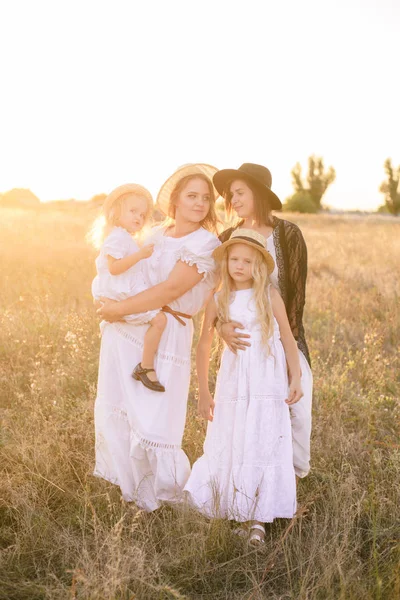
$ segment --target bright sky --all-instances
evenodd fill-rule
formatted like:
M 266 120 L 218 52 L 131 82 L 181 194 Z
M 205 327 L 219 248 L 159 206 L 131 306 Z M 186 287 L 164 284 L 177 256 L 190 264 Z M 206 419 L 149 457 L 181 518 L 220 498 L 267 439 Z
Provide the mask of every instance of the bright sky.
M 244 161 L 268 165 L 273 175 L 273 190 L 283 199 L 292 192 L 290 172 L 297 160 L 305 166 L 310 153 L 319 154 L 336 169 L 337 178 L 324 199 L 332 207 L 373 209 L 383 202 L 378 189 L 384 177 L 383 161 L 390 156 L 396 166 L 400 164 L 399 71 L 400 0 L 110 0 L 0 0 L 0 193 L 15 187 L 29 187 L 41 200 L 77 198 L 86 199 L 126 182 L 141 182 L 155 195 L 160 184 L 180 165 L 190 162 L 208 162 L 220 168 L 238 168 Z

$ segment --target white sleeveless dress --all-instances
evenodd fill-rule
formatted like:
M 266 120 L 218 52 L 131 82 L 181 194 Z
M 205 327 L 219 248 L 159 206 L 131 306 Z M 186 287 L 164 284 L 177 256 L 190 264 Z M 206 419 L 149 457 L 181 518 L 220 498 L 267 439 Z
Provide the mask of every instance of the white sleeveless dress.
M 230 309 L 230 319 L 240 321 L 245 327 L 245 332 L 251 334 L 251 347 L 235 355 L 225 346 L 216 383 L 214 421 L 208 424 L 203 455 L 194 463 L 191 475 L 185 487 L 190 502 L 201 512 L 210 517 L 232 519 L 241 522 L 252 520 L 271 522 L 276 518 L 292 518 L 296 510 L 296 490 L 290 417 L 288 405 L 284 402 L 288 393 L 288 382 L 286 361 L 277 323 L 274 318 L 274 331 L 269 343 L 271 353 L 267 355 L 262 340 L 253 298 L 253 290 L 236 291 Z

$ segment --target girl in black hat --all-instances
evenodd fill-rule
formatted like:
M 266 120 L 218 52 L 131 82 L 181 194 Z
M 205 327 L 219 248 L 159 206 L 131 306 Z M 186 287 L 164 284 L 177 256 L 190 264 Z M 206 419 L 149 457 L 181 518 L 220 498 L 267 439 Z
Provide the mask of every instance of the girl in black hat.
M 291 410 L 293 443 L 293 457 L 295 470 L 297 477 L 304 477 L 309 473 L 310 449 L 312 388 L 313 383 L 310 359 L 303 324 L 303 317 L 307 272 L 307 248 L 302 234 L 298 226 L 291 222 L 272 215 L 272 210 L 281 210 L 282 204 L 278 197 L 271 189 L 272 179 L 270 171 L 264 166 L 245 162 L 239 169 L 226 169 L 219 171 L 214 175 L 213 182 L 218 192 L 224 197 L 226 210 L 229 215 L 236 213 L 238 220 L 235 226 L 228 229 L 220 235 L 220 240 L 224 242 L 229 239 L 233 231 L 239 228 L 252 229 L 262 234 L 266 240 L 265 245 L 275 260 L 276 266 L 271 276 L 272 285 L 279 290 L 284 302 L 292 332 L 297 342 L 302 373 L 302 385 L 304 396 Z M 233 352 L 246 349 L 251 342 L 248 335 L 240 333 L 241 323 L 233 322 L 224 324 L 218 323 L 217 328 L 221 336 Z

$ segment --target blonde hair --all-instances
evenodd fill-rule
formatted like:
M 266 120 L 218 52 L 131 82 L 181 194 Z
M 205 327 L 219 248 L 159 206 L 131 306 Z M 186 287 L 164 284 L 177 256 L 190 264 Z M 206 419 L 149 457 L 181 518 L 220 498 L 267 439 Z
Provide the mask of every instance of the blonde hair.
M 176 205 L 180 194 L 190 180 L 200 179 L 206 182 L 208 186 L 210 195 L 210 205 L 209 210 L 205 218 L 200 223 L 201 226 L 214 233 L 218 233 L 218 228 L 219 220 L 216 213 L 215 206 L 215 194 L 213 185 L 210 179 L 205 175 L 201 173 L 192 174 L 182 177 L 176 184 L 170 195 L 168 206 L 168 216 L 165 224 L 170 226 L 175 218 L 176 210 Z
M 144 226 L 150 219 L 153 208 L 151 197 L 132 191 L 128 191 L 119 195 L 110 194 L 104 201 L 101 214 L 95 219 L 86 237 L 87 241 L 96 248 L 100 248 L 104 240 L 109 234 L 112 228 L 118 225 L 124 203 L 128 197 L 133 196 L 146 200 L 146 212 Z
M 262 341 L 267 350 L 267 354 L 270 355 L 270 349 L 268 341 L 273 333 L 273 317 L 268 288 L 269 286 L 269 278 L 267 266 L 262 254 L 255 249 L 256 254 L 252 269 L 254 300 L 258 318 L 261 328 L 261 335 Z M 232 294 L 236 289 L 233 280 L 229 274 L 228 265 L 229 254 L 234 245 L 227 248 L 220 263 L 220 290 L 218 296 L 218 319 L 223 323 L 230 322 L 229 307 L 232 301 Z

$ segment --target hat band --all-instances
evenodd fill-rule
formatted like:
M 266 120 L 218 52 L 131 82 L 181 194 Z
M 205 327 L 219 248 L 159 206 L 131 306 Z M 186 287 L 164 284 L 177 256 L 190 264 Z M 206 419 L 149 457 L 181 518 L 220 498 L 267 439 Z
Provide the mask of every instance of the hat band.
M 264 249 L 265 249 L 264 245 L 253 238 L 245 236 L 241 236 L 237 235 L 237 236 L 232 237 L 231 236 L 230 241 L 237 240 L 245 240 L 257 245 Z

